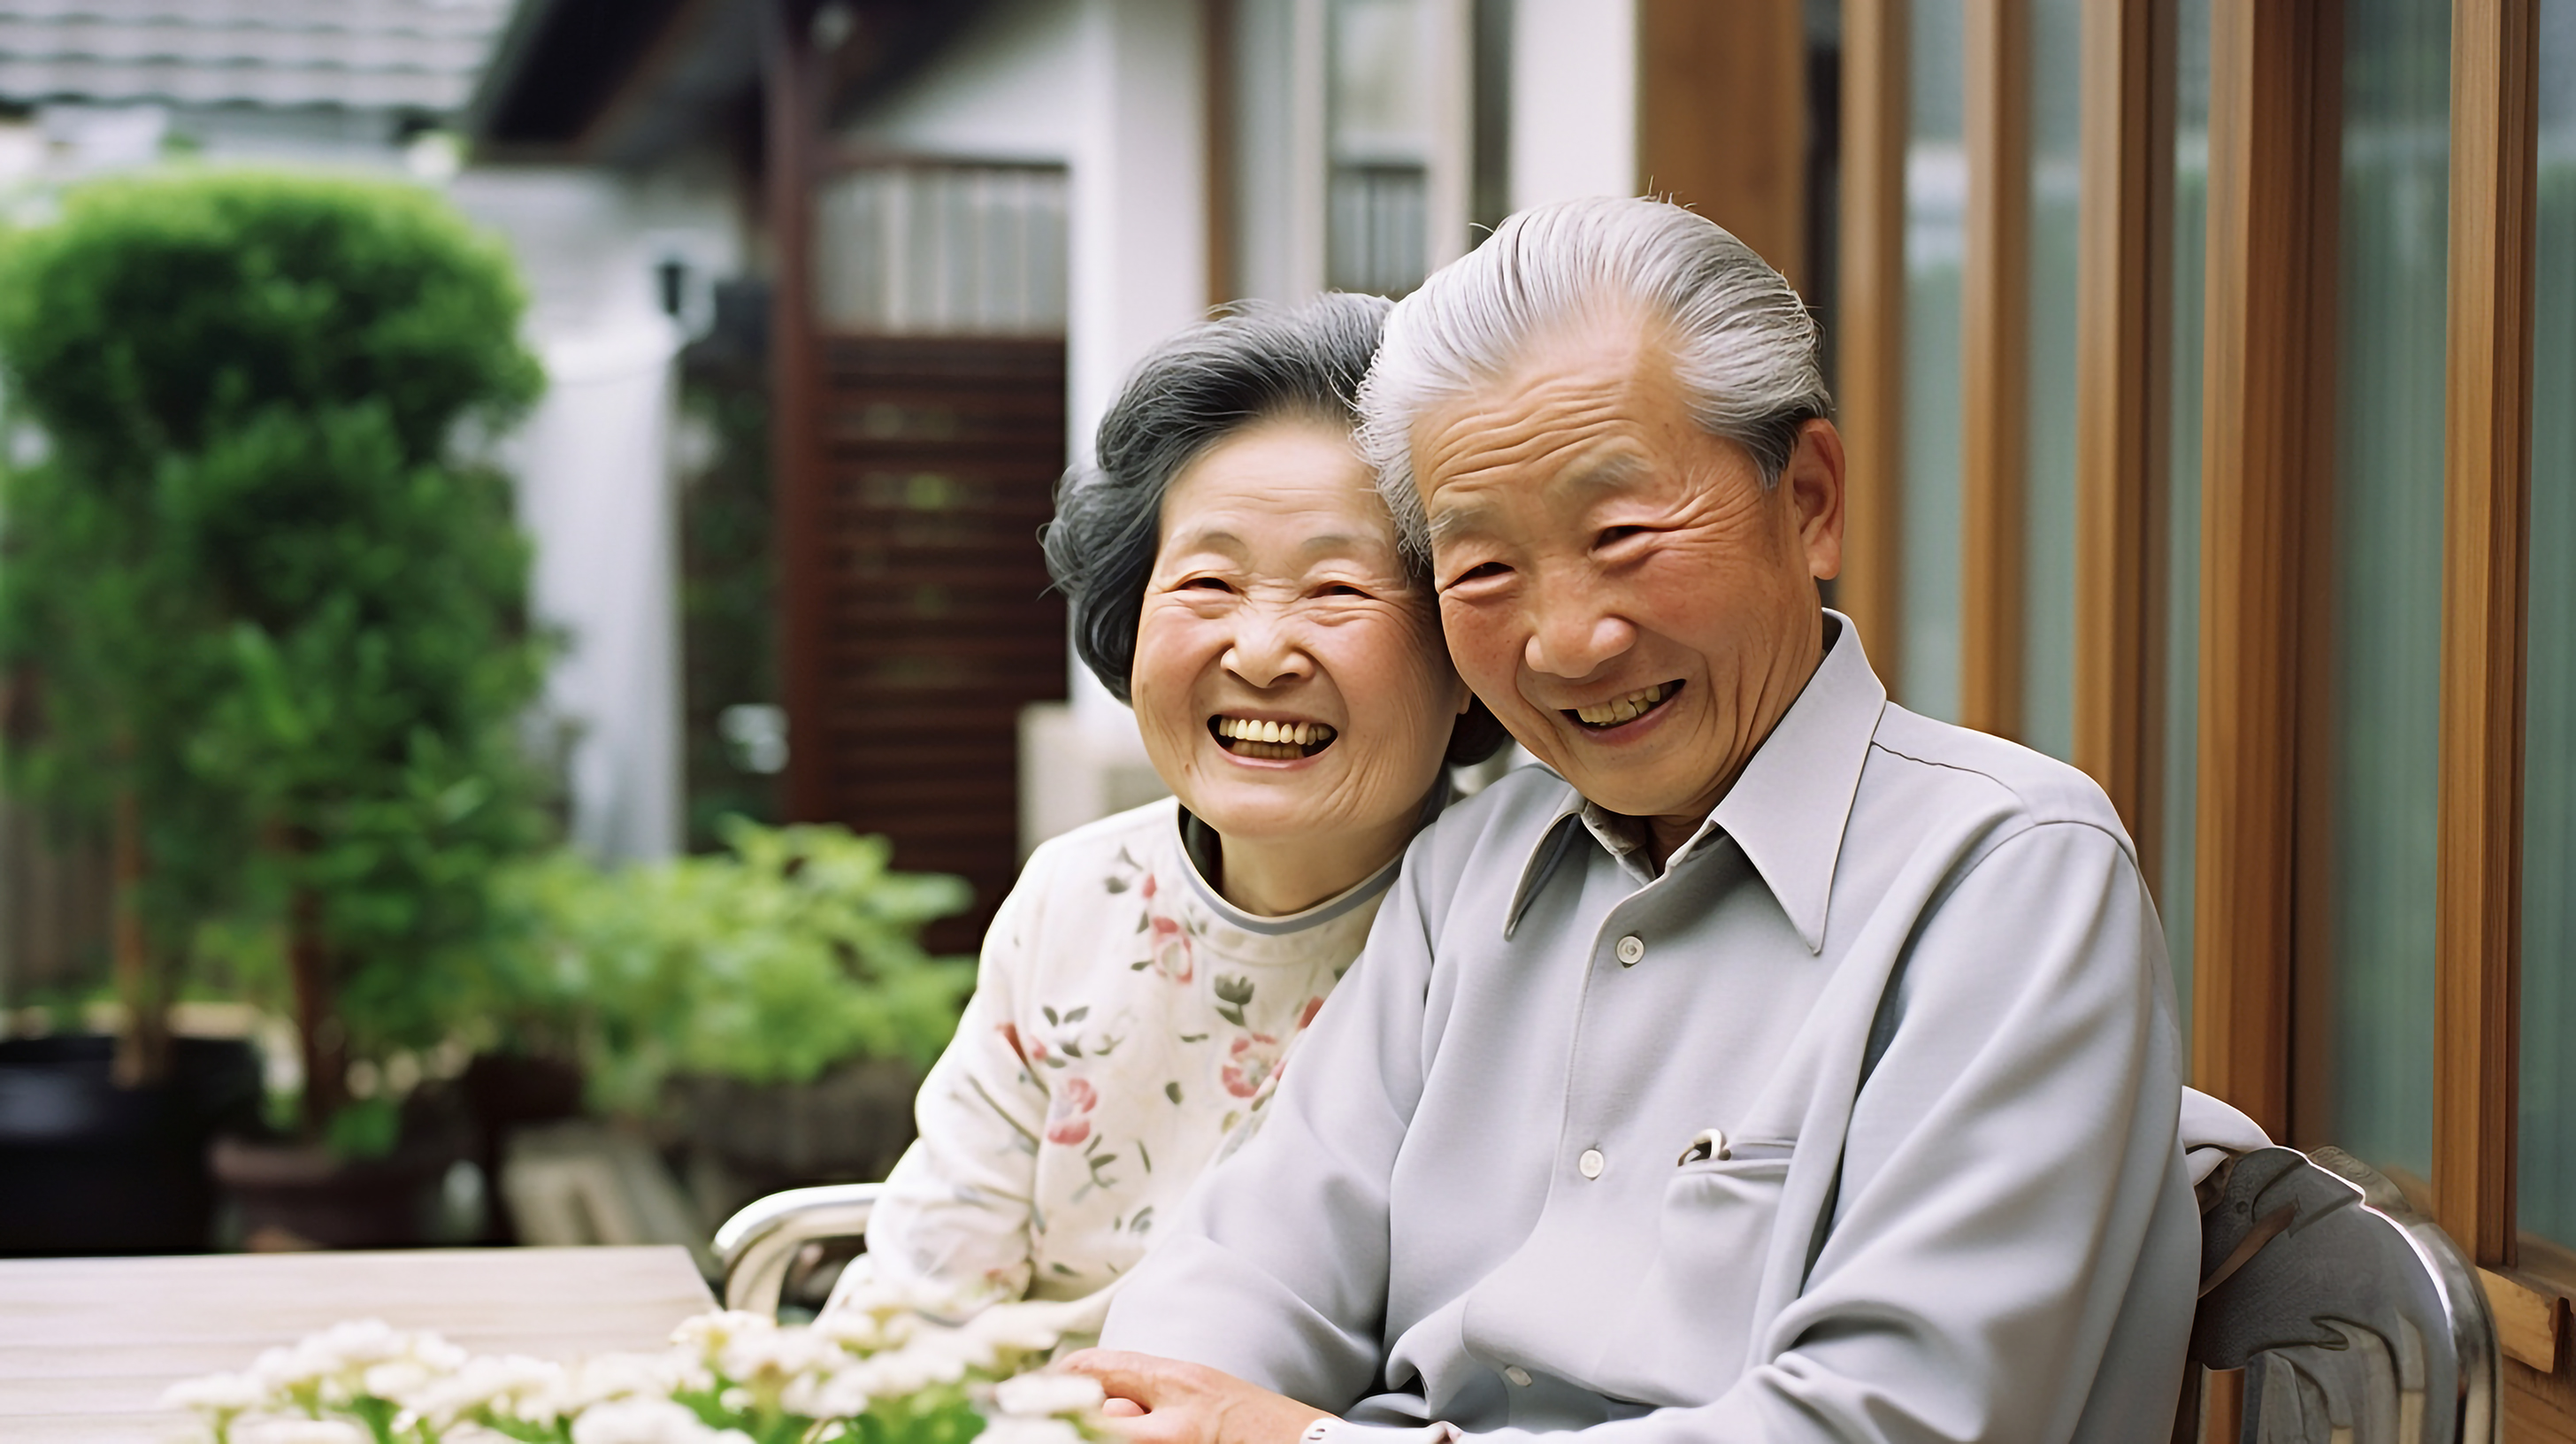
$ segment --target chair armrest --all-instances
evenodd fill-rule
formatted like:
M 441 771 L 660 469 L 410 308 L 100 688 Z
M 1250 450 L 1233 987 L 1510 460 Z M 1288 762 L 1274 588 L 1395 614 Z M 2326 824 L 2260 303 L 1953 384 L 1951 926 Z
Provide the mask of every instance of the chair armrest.
M 792 1189 L 767 1196 L 741 1208 L 718 1229 L 713 1241 L 724 1275 L 723 1297 L 726 1308 L 775 1316 L 795 1254 L 809 1241 L 862 1235 L 885 1185 L 873 1182 Z

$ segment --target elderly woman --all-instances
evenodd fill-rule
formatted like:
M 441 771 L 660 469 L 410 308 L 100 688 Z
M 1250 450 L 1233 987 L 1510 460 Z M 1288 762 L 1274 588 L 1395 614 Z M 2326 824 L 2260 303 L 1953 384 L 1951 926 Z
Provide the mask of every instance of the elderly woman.
M 1484 760 L 1503 734 L 1451 668 L 1427 580 L 1407 554 L 1353 442 L 1353 399 L 1377 347 L 1388 302 L 1335 294 L 1295 309 L 1234 315 L 1186 330 L 1146 359 L 1100 425 L 1097 468 L 1069 475 L 1044 542 L 1052 572 L 1072 603 L 1076 651 L 1110 691 L 1133 705 L 1151 761 L 1175 797 L 1080 828 L 1037 849 L 986 935 L 976 995 L 917 1099 L 920 1138 L 895 1168 L 867 1234 L 873 1278 L 972 1291 L 986 1297 L 1089 1301 L 1067 1312 L 1074 1333 L 1095 1330 L 1108 1287 L 1135 1263 L 1201 1171 L 1261 1116 L 1294 1042 L 1359 952 L 1410 839 L 1449 799 L 1445 766 Z

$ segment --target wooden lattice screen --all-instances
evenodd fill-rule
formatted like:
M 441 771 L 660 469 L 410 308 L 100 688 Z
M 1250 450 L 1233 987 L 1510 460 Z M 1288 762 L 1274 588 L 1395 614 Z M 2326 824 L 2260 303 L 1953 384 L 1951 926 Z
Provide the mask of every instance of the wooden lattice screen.
M 943 951 L 971 952 L 1016 871 L 1018 714 L 1025 705 L 1066 695 L 1065 606 L 1050 590 L 1037 535 L 1052 510 L 1052 488 L 1065 463 L 1065 350 L 1063 340 L 978 336 L 837 336 L 822 339 L 823 537 L 816 610 L 822 667 L 821 816 L 892 838 L 898 867 L 960 873 L 976 886 L 975 912 L 934 929 L 931 942 Z

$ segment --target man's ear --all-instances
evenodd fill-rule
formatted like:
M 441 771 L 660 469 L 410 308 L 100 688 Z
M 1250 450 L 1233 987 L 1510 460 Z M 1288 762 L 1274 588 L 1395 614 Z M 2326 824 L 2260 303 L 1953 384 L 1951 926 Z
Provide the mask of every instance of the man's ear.
M 1821 581 L 1838 575 L 1842 561 L 1845 483 L 1845 452 L 1839 433 L 1831 421 L 1819 418 L 1802 424 L 1780 481 L 1793 507 L 1810 575 Z

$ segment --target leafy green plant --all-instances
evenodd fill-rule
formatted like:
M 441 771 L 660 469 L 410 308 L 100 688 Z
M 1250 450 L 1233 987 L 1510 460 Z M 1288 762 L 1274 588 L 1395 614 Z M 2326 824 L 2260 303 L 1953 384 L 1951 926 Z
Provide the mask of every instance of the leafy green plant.
M 730 852 L 606 871 L 565 853 L 519 871 L 507 887 L 534 939 L 511 1013 L 569 1017 L 595 1102 L 613 1111 L 648 1114 L 658 1105 L 663 1081 L 676 1072 L 759 1082 L 808 1082 L 838 1062 L 900 1058 L 926 1067 L 947 1043 L 974 975 L 971 962 L 929 956 L 917 940 L 925 923 L 964 910 L 972 890 L 955 876 L 892 872 L 888 841 L 830 826 L 764 827 L 736 817 L 719 825 Z
M 114 831 L 119 890 L 118 981 L 130 1021 L 125 1073 L 147 1079 L 161 1067 L 165 1014 L 197 936 L 215 922 L 276 937 L 304 1039 L 307 1127 L 322 1133 L 345 1104 L 349 1062 L 435 1042 L 455 1027 L 493 950 L 490 874 L 541 843 L 546 829 L 514 731 L 537 692 L 546 649 L 525 622 L 529 547 L 513 523 L 507 480 L 464 445 L 509 423 L 539 392 L 540 371 L 515 336 L 523 300 L 506 256 L 430 193 L 396 183 L 197 171 L 100 183 L 68 194 L 58 217 L 0 243 L 0 356 L 15 412 L 47 454 L 0 477 L 0 677 L 10 678 L 17 726 L 0 758 L 0 781 L 62 815 L 104 820 Z

